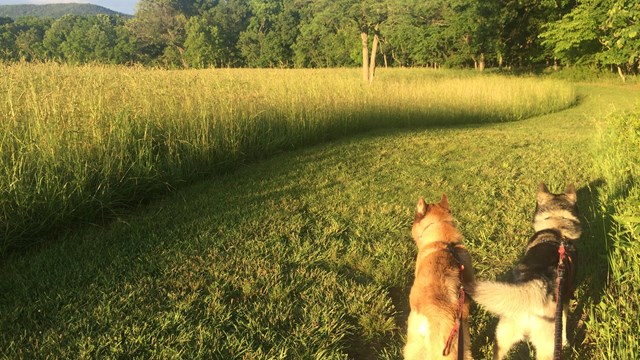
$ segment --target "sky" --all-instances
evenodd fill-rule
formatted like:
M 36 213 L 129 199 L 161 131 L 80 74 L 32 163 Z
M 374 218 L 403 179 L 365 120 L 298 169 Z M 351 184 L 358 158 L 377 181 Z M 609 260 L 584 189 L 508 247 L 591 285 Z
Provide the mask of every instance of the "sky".
M 89 3 L 102 6 L 109 9 L 123 13 L 133 15 L 135 10 L 135 5 L 139 0 L 0 0 L 0 5 L 27 4 L 44 4 L 67 3 Z

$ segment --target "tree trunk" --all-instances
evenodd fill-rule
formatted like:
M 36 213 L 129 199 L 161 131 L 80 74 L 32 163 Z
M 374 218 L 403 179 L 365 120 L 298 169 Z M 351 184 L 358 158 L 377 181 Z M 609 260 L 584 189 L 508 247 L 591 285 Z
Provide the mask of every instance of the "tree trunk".
M 185 51 L 182 47 L 175 45 L 175 46 L 177 49 L 180 56 L 180 58 L 182 65 L 184 69 L 189 69 L 189 65 L 184 56 L 184 51 Z
M 366 83 L 369 79 L 369 70 L 368 37 L 366 30 L 361 30 L 362 50 L 362 73 L 363 79 Z
M 484 53 L 481 53 L 479 57 L 478 66 L 477 70 L 481 72 L 483 72 L 485 68 L 485 60 Z
M 369 83 L 373 82 L 376 64 L 376 58 L 378 46 L 379 45 L 378 26 L 376 26 L 374 32 L 374 36 L 373 40 L 370 60 L 369 75 Z
M 400 67 L 404 67 L 404 65 L 398 58 L 395 51 L 393 50 L 392 49 L 391 56 L 394 62 L 395 63 L 399 64 Z
M 618 65 L 617 67 L 618 73 L 621 78 L 623 82 L 626 82 L 626 78 L 623 72 L 621 67 Z

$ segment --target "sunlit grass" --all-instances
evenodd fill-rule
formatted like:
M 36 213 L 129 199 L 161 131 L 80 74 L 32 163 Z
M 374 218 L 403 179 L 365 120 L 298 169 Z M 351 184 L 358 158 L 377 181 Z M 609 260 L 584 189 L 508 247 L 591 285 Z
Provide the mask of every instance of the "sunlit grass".
M 640 340 L 637 335 L 640 324 L 640 295 L 637 290 L 640 285 L 640 113 L 635 111 L 634 115 L 618 115 L 612 119 L 602 134 L 599 156 L 596 163 L 606 182 L 599 194 L 599 204 L 603 222 L 602 235 L 606 240 L 606 252 L 608 269 L 601 269 L 608 274 L 606 287 L 598 301 L 593 303 L 589 309 L 589 319 L 586 324 L 589 330 L 587 339 L 594 349 L 594 358 L 637 359 L 640 355 Z
M 598 206 L 603 178 L 611 178 L 597 164 L 602 153 L 596 129 L 609 123 L 605 114 L 632 106 L 637 93 L 615 87 L 579 86 L 580 104 L 568 110 L 515 123 L 383 130 L 281 154 L 176 191 L 104 227 L 81 227 L 47 245 L 19 254 L 11 254 L 0 263 L 0 358 L 32 358 L 345 359 L 400 359 L 406 328 L 409 286 L 412 280 L 416 250 L 409 231 L 417 196 L 435 200 L 446 191 L 459 228 L 472 255 L 477 278 L 491 279 L 505 274 L 521 254 L 530 234 L 537 184 L 543 180 L 556 192 L 572 181 L 579 188 L 579 204 L 585 231 L 578 245 L 577 299 L 571 301 L 569 332 L 574 359 L 596 359 L 633 333 L 630 326 L 621 338 L 603 329 L 624 326 L 620 317 L 595 316 L 585 328 L 578 320 L 589 319 L 600 298 L 617 297 L 618 282 L 607 283 L 608 257 L 627 256 L 607 251 L 600 221 L 607 211 Z M 490 359 L 495 320 L 476 306 L 471 313 L 472 347 L 475 359 Z M 510 359 L 529 359 L 529 349 L 523 344 Z M 621 279 L 628 285 L 638 284 L 620 265 Z
M 221 173 L 242 164 L 280 151 L 381 127 L 445 125 L 510 121 L 559 110 L 575 103 L 576 98 L 573 86 L 562 82 L 449 73 L 425 70 L 400 69 L 381 71 L 372 87 L 360 82 L 357 70 L 341 69 L 309 70 L 233 70 L 171 71 L 116 67 L 18 64 L 0 67 L 0 221 L 0 254 L 11 248 L 24 247 L 76 224 L 111 218 L 121 209 L 147 200 L 170 189 L 211 174 Z
M 562 108 L 576 99 L 571 86 L 534 79 L 508 79 L 457 73 L 405 70 L 381 72 L 374 87 L 361 86 L 356 70 L 293 71 L 223 70 L 197 72 L 171 72 L 137 69 L 45 65 L 2 68 L 0 106 L 3 123 L 2 142 L 2 219 L 4 232 L 27 238 L 57 225 L 96 218 L 96 211 L 110 211 L 205 175 L 235 169 L 176 191 L 102 227 L 77 227 L 44 246 L 8 255 L 0 263 L 0 358 L 325 359 L 397 359 L 401 357 L 416 248 L 408 233 L 417 196 L 435 200 L 446 191 L 459 228 L 472 255 L 477 278 L 492 279 L 506 273 L 521 254 L 530 234 L 537 184 L 543 180 L 556 192 L 572 181 L 579 189 L 579 204 L 585 231 L 579 245 L 576 299 L 571 301 L 570 337 L 574 359 L 607 358 L 636 333 L 627 316 L 636 314 L 637 265 L 626 226 L 605 228 L 601 221 L 615 209 L 620 218 L 634 219 L 635 206 L 626 179 L 637 179 L 637 128 L 622 120 L 600 146 L 596 128 L 608 126 L 607 114 L 633 106 L 638 94 L 626 88 L 579 86 L 580 103 L 569 110 L 512 123 L 442 126 L 452 122 L 509 121 L 534 111 L 549 112 L 553 105 L 537 107 L 548 96 L 561 100 L 563 91 L 570 95 Z M 495 320 L 476 306 L 471 315 L 474 359 L 490 359 Z M 374 127 L 409 127 L 413 128 L 380 130 L 326 144 L 277 154 L 281 150 L 348 135 Z M 531 351 L 522 345 L 511 358 L 526 358 Z M 237 164 L 268 156 L 266 160 L 243 167 Z M 512 98 L 512 110 L 494 110 Z

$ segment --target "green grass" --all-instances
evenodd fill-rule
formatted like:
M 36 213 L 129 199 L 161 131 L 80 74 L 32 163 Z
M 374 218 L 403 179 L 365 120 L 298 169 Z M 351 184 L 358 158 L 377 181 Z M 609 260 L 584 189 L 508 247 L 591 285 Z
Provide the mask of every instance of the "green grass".
M 0 255 L 9 249 L 22 248 L 44 240 L 48 234 L 64 232 L 71 226 L 111 219 L 123 208 L 133 206 L 188 183 L 285 150 L 317 143 L 376 128 L 512 121 L 565 108 L 575 102 L 575 89 L 566 83 L 460 73 L 402 69 L 381 71 L 374 86 L 362 84 L 355 69 L 299 70 L 233 70 L 171 71 L 95 66 L 75 67 L 51 64 L 37 65 L 20 64 L 11 66 L 0 65 L 0 237 Z
M 593 67 L 566 67 L 556 71 L 547 68 L 543 73 L 548 77 L 554 79 L 578 82 L 606 83 L 613 84 L 622 84 L 623 81 L 617 73 L 617 72 L 612 69 L 600 69 Z M 634 84 L 638 85 L 638 77 L 635 75 L 626 75 L 624 82 Z
M 600 193 L 600 210 L 603 214 L 604 229 L 607 240 L 606 248 L 609 255 L 608 262 L 608 282 L 599 302 L 594 303 L 589 309 L 589 320 L 586 325 L 591 330 L 587 339 L 594 343 L 595 358 L 637 359 L 640 355 L 640 340 L 637 335 L 640 324 L 640 295 L 637 290 L 639 284 L 640 264 L 640 178 L 640 111 L 633 114 L 616 116 L 603 132 L 600 154 L 596 162 L 606 181 Z
M 0 271 L 0 358 L 198 358 L 209 359 L 315 358 L 400 359 L 408 313 L 408 297 L 416 251 L 409 232 L 417 196 L 435 200 L 446 191 L 459 226 L 472 253 L 477 277 L 489 279 L 502 275 L 515 263 L 532 231 L 530 221 L 534 210 L 536 185 L 542 181 L 558 192 L 569 181 L 576 183 L 585 233 L 579 244 L 578 296 L 572 303 L 570 330 L 575 358 L 592 359 L 608 353 L 607 345 L 620 346 L 615 333 L 604 333 L 601 321 L 626 329 L 625 337 L 636 331 L 619 317 L 638 303 L 608 319 L 598 313 L 600 300 L 616 294 L 617 282 L 607 280 L 611 260 L 619 256 L 606 241 L 608 208 L 599 202 L 616 173 L 605 171 L 599 129 L 606 133 L 608 115 L 637 107 L 637 89 L 582 84 L 578 89 L 579 105 L 568 110 L 511 123 L 382 129 L 273 156 L 178 190 L 102 227 L 82 227 L 36 249 L 3 258 Z M 495 320 L 476 307 L 472 313 L 472 342 L 475 359 L 489 359 Z M 530 350 L 521 345 L 512 358 L 523 358 Z M 639 283 L 634 277 L 626 280 L 629 286 Z M 634 148 L 617 147 L 628 153 Z

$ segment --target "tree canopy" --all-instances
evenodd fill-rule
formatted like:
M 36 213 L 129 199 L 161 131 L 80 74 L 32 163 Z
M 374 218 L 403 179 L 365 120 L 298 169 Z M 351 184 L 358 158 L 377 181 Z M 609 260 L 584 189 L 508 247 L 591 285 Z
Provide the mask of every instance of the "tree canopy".
M 121 64 L 140 64 L 173 68 L 237 67 L 326 67 L 363 66 L 366 78 L 368 62 L 372 63 L 370 77 L 375 63 L 393 66 L 468 67 L 483 70 L 485 66 L 533 69 L 554 65 L 575 66 L 587 65 L 613 69 L 622 75 L 637 73 L 640 53 L 640 3 L 633 0 L 435 0 L 429 1 L 409 0 L 140 0 L 133 18 L 110 15 L 81 16 L 69 15 L 58 18 L 0 18 L 0 61 L 55 61 L 75 63 L 95 62 Z

